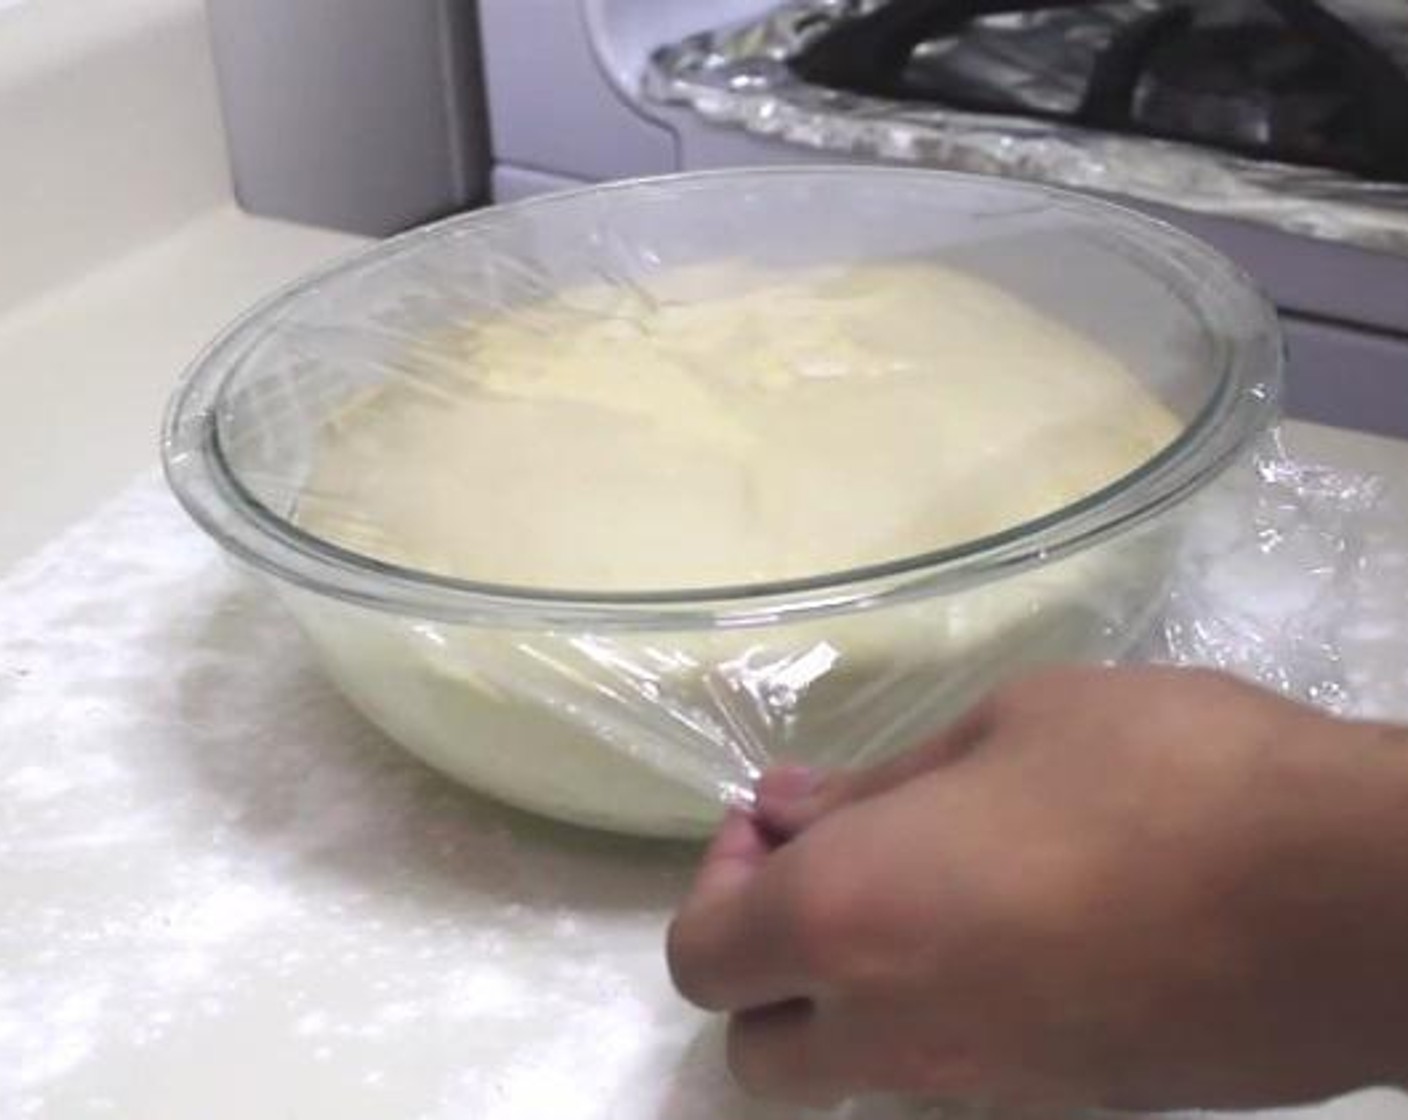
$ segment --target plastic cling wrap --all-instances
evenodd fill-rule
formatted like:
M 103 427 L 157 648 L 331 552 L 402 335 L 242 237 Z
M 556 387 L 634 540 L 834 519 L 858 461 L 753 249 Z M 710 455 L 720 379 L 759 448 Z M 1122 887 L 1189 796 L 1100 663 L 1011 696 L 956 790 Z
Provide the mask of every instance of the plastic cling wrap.
M 333 673 L 370 716 L 438 766 L 510 801 L 586 823 L 666 834 L 692 834 L 708 829 L 723 804 L 748 804 L 753 780 L 765 767 L 786 759 L 824 767 L 861 765 L 923 741 L 999 681 L 1044 664 L 1068 661 L 1154 661 L 1221 668 L 1334 711 L 1351 708 L 1353 698 L 1340 664 L 1340 631 L 1354 610 L 1354 588 L 1363 544 L 1361 526 L 1382 496 L 1378 480 L 1295 463 L 1270 443 L 1185 516 L 1142 537 L 993 585 L 953 595 L 810 623 L 710 633 L 498 632 L 430 621 L 410 622 L 300 594 L 290 600 L 295 612 L 330 660 Z
M 1205 504 L 1242 475 L 1254 493 L 1232 536 L 1275 511 L 1274 482 L 1236 467 L 1276 411 L 1280 349 L 1270 309 L 1229 265 L 1207 248 L 1146 218 L 1043 188 L 902 170 L 787 169 L 620 185 L 464 217 L 387 244 L 272 301 L 215 344 L 176 399 L 167 430 L 167 469 L 184 504 L 234 553 L 271 578 L 347 696 L 398 741 L 439 768 L 508 802 L 587 824 L 652 835 L 703 835 L 726 805 L 746 803 L 758 772 L 783 759 L 824 767 L 864 765 L 920 743 L 1000 681 L 1044 663 L 1147 657 L 1164 606 L 1199 610 L 1189 573 L 1227 566 Z M 1182 623 L 1165 646 L 1178 660 L 1214 653 L 1213 633 Z M 1343 533 L 1325 509 L 1307 507 L 1306 547 Z M 1303 640 L 1289 681 L 1331 679 Z
M 1364 527 L 1391 502 L 1383 480 L 1298 461 L 1288 455 L 1278 435 L 1269 437 L 1250 465 L 1201 506 L 1181 547 L 1177 571 L 1155 635 L 1141 654 L 1176 664 L 1209 666 L 1232 672 L 1297 699 L 1338 712 L 1353 712 L 1359 703 L 1341 665 L 1346 630 L 1361 614 L 1361 575 L 1374 547 Z
M 437 766 L 507 800 L 591 824 L 662 834 L 703 832 L 713 824 L 721 804 L 747 803 L 753 779 L 768 765 L 786 758 L 818 766 L 856 766 L 912 746 L 953 718 L 998 679 L 1046 661 L 1117 656 L 1148 627 L 1149 605 L 1160 597 L 1168 539 L 1153 535 L 1135 545 L 1085 555 L 964 593 L 807 622 L 712 632 L 621 633 L 500 631 L 427 621 L 410 622 L 301 595 L 292 598 L 293 609 L 329 659 L 333 674 L 370 716 Z

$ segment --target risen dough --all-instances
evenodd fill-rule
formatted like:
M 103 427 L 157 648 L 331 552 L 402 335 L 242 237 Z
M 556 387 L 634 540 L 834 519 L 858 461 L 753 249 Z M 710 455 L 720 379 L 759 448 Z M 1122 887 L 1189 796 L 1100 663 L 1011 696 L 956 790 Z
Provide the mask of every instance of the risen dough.
M 402 375 L 347 406 L 327 428 L 297 514 L 306 529 L 367 555 L 461 577 L 545 589 L 660 590 L 813 575 L 896 559 L 1000 530 L 1053 510 L 1130 471 L 1173 437 L 1176 422 L 1109 353 L 998 290 L 955 272 L 913 263 L 775 277 L 739 267 L 666 273 L 648 289 L 599 286 L 514 310 L 426 340 L 401 358 Z M 529 629 L 519 618 L 490 627 L 405 618 L 287 589 L 283 592 L 347 694 L 379 725 L 431 764 L 503 799 L 573 821 L 662 836 L 707 834 L 725 801 L 745 798 L 759 766 L 785 758 L 822 766 L 853 764 L 901 751 L 933 733 L 994 682 L 1028 664 L 1113 654 L 1156 597 L 1166 562 L 1159 532 L 1135 535 L 977 587 L 856 612 L 744 629 L 575 633 Z
M 900 263 L 774 275 L 737 266 L 667 272 L 650 285 L 585 287 L 431 338 L 404 362 L 404 372 L 328 424 L 297 516 L 306 529 L 356 551 L 442 574 L 540 588 L 622 591 L 720 586 L 809 576 L 894 560 L 989 534 L 1052 511 L 1126 473 L 1165 445 L 1177 429 L 1173 419 L 1109 352 L 1002 291 L 964 274 L 925 263 Z

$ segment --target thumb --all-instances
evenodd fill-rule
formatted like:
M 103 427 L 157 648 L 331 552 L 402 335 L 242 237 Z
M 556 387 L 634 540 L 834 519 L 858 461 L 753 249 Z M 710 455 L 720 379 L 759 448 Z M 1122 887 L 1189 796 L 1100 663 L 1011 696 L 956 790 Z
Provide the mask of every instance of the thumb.
M 946 766 L 969 753 L 988 733 L 992 720 L 988 705 L 977 706 L 935 738 L 914 749 L 872 767 L 849 771 L 819 772 L 796 766 L 781 766 L 764 773 L 757 783 L 755 812 L 758 822 L 778 840 L 790 839 L 839 808 L 884 793 L 937 768 Z
M 798 959 L 786 930 L 777 892 L 758 888 L 772 849 L 768 838 L 748 814 L 736 810 L 729 813 L 706 854 L 694 884 L 667 933 L 667 963 L 676 988 L 690 1001 L 710 1011 L 732 1011 L 789 1000 L 799 994 Z

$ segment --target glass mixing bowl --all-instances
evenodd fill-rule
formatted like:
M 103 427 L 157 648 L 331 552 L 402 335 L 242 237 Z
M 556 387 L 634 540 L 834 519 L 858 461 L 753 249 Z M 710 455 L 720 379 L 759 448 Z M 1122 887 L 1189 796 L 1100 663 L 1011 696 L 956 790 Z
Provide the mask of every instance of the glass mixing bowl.
M 1234 465 L 1275 418 L 1282 355 L 1275 315 L 1246 279 L 1215 251 L 1165 225 L 1106 203 L 1043 187 L 927 171 L 853 167 L 728 171 L 606 185 L 466 214 L 380 243 L 273 296 L 229 328 L 196 362 L 172 397 L 162 443 L 169 483 L 194 520 L 279 594 L 348 699 L 402 745 L 442 771 L 513 804 L 578 823 L 647 835 L 700 836 L 730 803 L 747 803 L 757 770 L 780 759 L 825 766 L 865 763 L 919 743 L 1001 679 L 1046 662 L 1119 658 L 1146 631 L 1164 595 L 1189 498 Z M 1178 435 L 1134 468 L 1054 510 L 981 536 L 851 567 L 738 585 L 596 590 L 467 579 L 308 532 L 299 513 L 327 426 L 409 370 L 444 330 L 538 307 L 545 298 L 586 284 L 644 291 L 672 269 L 736 259 L 772 273 L 897 260 L 935 262 L 1000 288 L 1112 353 L 1178 421 Z M 981 483 L 995 494 L 1057 465 L 1049 450 L 985 466 Z M 464 484 L 463 518 L 505 481 L 491 472 Z M 521 509 L 526 529 L 542 512 Z

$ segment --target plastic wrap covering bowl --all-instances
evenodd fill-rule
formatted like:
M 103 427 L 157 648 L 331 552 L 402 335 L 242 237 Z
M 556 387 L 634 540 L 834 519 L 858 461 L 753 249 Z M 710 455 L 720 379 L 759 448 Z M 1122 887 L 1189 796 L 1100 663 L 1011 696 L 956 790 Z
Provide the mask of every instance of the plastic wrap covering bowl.
M 747 804 L 759 769 L 782 760 L 826 766 L 863 764 L 919 743 L 1000 680 L 1043 662 L 1118 659 L 1144 636 L 1162 603 L 1190 499 L 1242 457 L 1275 417 L 1281 349 L 1273 313 L 1243 277 L 1215 252 L 1161 224 L 1109 205 L 1041 187 L 932 172 L 869 167 L 724 172 L 608 185 L 464 215 L 384 242 L 273 297 L 232 326 L 198 361 L 175 393 L 164 433 L 164 462 L 174 491 L 195 520 L 283 600 L 350 701 L 408 749 L 447 774 L 509 803 L 578 823 L 653 836 L 700 836 L 729 804 Z M 965 538 L 911 533 L 895 555 L 860 547 L 893 460 L 922 458 L 930 423 L 934 453 L 958 457 L 969 440 L 943 393 L 982 386 L 981 348 L 951 353 L 922 330 L 947 296 L 919 294 L 904 323 L 850 322 L 873 361 L 903 350 L 904 385 L 923 387 L 903 456 L 863 415 L 889 388 L 847 389 L 856 415 L 833 426 L 834 457 L 791 455 L 789 421 L 830 389 L 809 385 L 750 430 L 749 400 L 771 409 L 798 362 L 825 382 L 832 349 L 794 353 L 816 314 L 778 296 L 778 279 L 894 266 L 969 279 L 1006 295 L 1112 359 L 1171 420 L 1170 438 L 1124 470 L 1053 507 Z M 779 465 L 751 482 L 774 521 L 796 521 L 810 551 L 755 578 L 725 550 L 678 581 L 648 563 L 659 548 L 692 560 L 711 551 L 709 499 L 682 483 L 675 509 L 661 506 L 659 541 L 620 497 L 619 474 L 636 472 L 651 494 L 670 493 L 672 462 L 651 460 L 663 423 L 692 435 L 706 421 L 729 433 L 737 470 L 758 454 Z M 998 447 L 922 506 L 952 530 L 951 510 L 996 505 L 1078 460 L 1093 431 L 1120 432 L 1119 410 L 1028 439 L 1044 404 L 1018 395 L 984 414 L 982 446 Z M 323 442 L 394 388 L 433 421 L 441 407 L 465 413 L 453 450 L 476 468 L 440 478 L 434 444 L 390 438 L 362 459 L 362 474 L 328 493 Z M 659 386 L 632 364 L 642 336 L 671 355 L 670 327 L 720 298 L 746 308 L 752 342 L 679 358 L 690 391 L 651 413 Z M 443 562 L 372 531 L 361 501 L 379 487 L 411 513 L 433 500 L 446 541 L 469 542 L 469 561 Z M 539 378 L 544 357 L 586 341 L 595 397 L 565 382 L 578 425 L 560 426 L 566 404 L 516 398 L 516 378 Z M 616 571 L 652 572 L 635 586 L 575 569 L 569 527 L 620 549 Z M 515 490 L 555 471 L 574 477 L 568 511 L 553 510 L 551 492 Z M 893 494 L 907 502 L 923 472 L 894 466 Z M 602 416 L 620 441 L 576 440 Z M 540 560 L 557 553 L 566 576 L 549 585 Z M 522 362 L 504 338 L 545 344 Z M 535 433 L 536 408 L 559 426 Z M 789 490 L 772 493 L 773 474 L 790 474 Z

